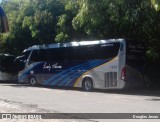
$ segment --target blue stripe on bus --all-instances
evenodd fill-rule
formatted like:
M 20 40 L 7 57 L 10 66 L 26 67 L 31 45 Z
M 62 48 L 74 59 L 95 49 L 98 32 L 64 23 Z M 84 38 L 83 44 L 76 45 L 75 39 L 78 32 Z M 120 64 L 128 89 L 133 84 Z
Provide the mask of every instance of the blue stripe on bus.
M 63 79 L 58 79 L 52 82 L 51 85 L 56 85 L 57 82 L 59 84 L 57 85 L 63 86 L 61 85 L 65 84 L 65 82 L 71 79 L 72 79 L 72 76 L 74 80 L 75 76 L 77 77 L 82 74 L 88 70 L 89 70 L 105 62 L 103 61 L 96 60 L 94 64 L 92 63 L 93 64 L 88 63 L 87 65 L 77 69 L 73 70 L 69 72 L 64 76 L 60 77 Z M 79 70 L 80 70 L 80 72 L 76 72 Z M 58 82 L 60 82 L 61 81 L 60 85 Z
M 67 86 L 65 85 L 67 81 L 71 80 L 72 81 L 78 77 L 79 77 L 87 71 L 93 69 L 93 68 L 98 66 L 106 62 L 107 61 L 100 61 L 95 65 L 90 65 L 87 67 L 83 67 L 83 68 L 80 72 L 76 72 L 71 76 L 70 76 L 61 83 L 60 85 L 64 85 Z M 67 82 L 67 84 L 68 84 L 68 83 Z
M 45 85 L 50 85 L 50 84 L 53 80 L 58 78 L 64 75 L 65 73 L 65 75 L 68 74 L 69 71 L 72 70 L 76 70 L 81 67 L 83 67 L 91 63 L 91 64 L 96 62 L 94 61 L 89 61 L 91 62 L 87 62 L 73 67 L 59 73 L 53 76 L 47 80 L 42 83 Z
M 75 66 L 65 70 L 65 69 L 63 70 L 51 77 L 47 80 L 42 83 L 42 84 L 47 85 L 59 85 L 63 86 L 62 85 L 66 86 L 74 83 L 72 83 L 72 82 L 84 73 L 89 70 L 93 69 L 93 68 L 98 66 L 107 62 L 112 59 L 107 59 L 109 60 L 96 60 L 88 61 L 82 64 L 78 65 Z M 30 68 L 23 73 L 19 79 L 20 81 L 27 77 L 30 73 L 30 71 L 31 71 L 37 67 L 38 69 L 37 65 L 38 66 L 44 63 L 45 62 L 41 62 L 33 64 Z M 71 82 L 66 82 L 69 81 Z
M 64 84 L 62 85 L 65 86 L 73 86 L 74 85 L 77 78 L 78 78 L 83 74 L 89 70 L 90 70 L 98 66 L 108 62 L 109 61 L 111 60 L 107 60 L 105 61 L 104 61 L 100 63 L 98 63 L 100 64 L 96 66 L 89 69 L 83 70 L 82 69 L 82 73 L 81 71 L 78 75 L 78 73 L 73 76 L 71 82 L 67 82 Z
M 75 74 L 77 74 L 77 70 L 78 72 L 80 71 L 81 72 L 82 70 L 85 70 L 86 72 L 87 68 L 89 68 L 89 67 L 93 67 L 99 64 L 99 61 L 98 60 L 94 61 L 94 64 L 93 63 L 90 63 L 90 62 L 84 66 L 85 66 L 81 67 L 78 68 L 78 69 L 76 69 L 69 71 L 69 73 L 67 73 L 67 74 L 61 77 L 61 79 L 58 79 L 58 81 L 56 81 L 50 85 L 56 85 L 55 82 L 61 81 L 61 83 L 60 84 L 58 83 L 58 85 L 62 85 L 66 81 L 71 78 L 72 76 L 74 76 Z M 67 77 L 67 80 L 66 80 Z M 80 70 L 78 71 L 78 70 Z

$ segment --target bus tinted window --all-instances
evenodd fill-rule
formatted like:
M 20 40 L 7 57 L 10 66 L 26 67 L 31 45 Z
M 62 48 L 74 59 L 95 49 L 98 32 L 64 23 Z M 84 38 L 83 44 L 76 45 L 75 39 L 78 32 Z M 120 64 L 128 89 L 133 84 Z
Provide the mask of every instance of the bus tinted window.
M 66 48 L 67 56 L 68 60 L 86 60 L 99 59 L 99 45 L 91 45 L 89 46 L 84 46 L 72 47 Z
M 67 47 L 66 50 L 66 54 L 67 60 L 79 60 L 80 59 L 79 54 L 80 50 L 79 52 L 79 47 Z
M 88 60 L 101 59 L 105 59 L 112 58 L 118 55 L 118 52 L 120 47 L 120 43 L 113 43 L 111 44 L 105 44 L 101 45 L 97 44 L 95 45 L 86 45 L 82 46 L 68 47 L 55 48 L 42 50 L 34 50 L 31 57 L 31 61 L 37 62 L 44 61 L 67 61 L 74 60 L 72 61 L 81 60 Z
M 30 61 L 33 62 L 39 62 L 47 60 L 46 59 L 45 50 L 34 50 L 32 53 Z
M 82 60 L 86 60 L 99 59 L 99 45 L 92 45 L 88 46 L 84 46 L 80 47 L 79 58 Z
M 105 59 L 112 58 L 118 55 L 119 50 L 120 46 L 120 43 L 110 43 L 108 44 L 102 44 L 100 48 L 100 57 L 101 59 Z
M 61 61 L 65 60 L 65 55 L 66 53 L 65 48 L 52 48 L 54 49 L 50 49 L 46 50 L 46 57 L 47 59 L 45 60 L 50 61 Z

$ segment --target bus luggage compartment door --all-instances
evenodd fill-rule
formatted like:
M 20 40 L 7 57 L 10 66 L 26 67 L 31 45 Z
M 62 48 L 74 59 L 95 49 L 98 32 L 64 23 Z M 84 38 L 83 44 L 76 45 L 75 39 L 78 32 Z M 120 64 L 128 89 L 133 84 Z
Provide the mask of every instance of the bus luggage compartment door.
M 117 87 L 117 72 L 107 72 L 104 74 L 105 78 L 105 88 L 113 87 Z

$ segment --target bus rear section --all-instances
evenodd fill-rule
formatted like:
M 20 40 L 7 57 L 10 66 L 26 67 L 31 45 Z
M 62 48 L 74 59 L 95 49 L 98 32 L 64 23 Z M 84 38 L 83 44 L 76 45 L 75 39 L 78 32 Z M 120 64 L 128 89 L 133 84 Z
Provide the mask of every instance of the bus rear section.
M 88 78 L 93 84 L 93 88 L 100 89 L 122 89 L 124 86 L 124 81 L 120 79 L 121 70 L 120 69 L 125 66 L 125 48 L 123 47 L 124 41 L 123 39 L 116 39 L 118 40 L 113 40 L 103 44 L 100 44 L 99 47 L 99 53 L 98 53 L 99 57 L 98 57 L 101 62 L 103 62 L 103 63 L 86 72 L 79 77 L 76 81 L 74 85 L 76 87 L 83 87 L 83 84 L 88 81 Z M 98 51 L 97 49 L 96 52 L 98 52 Z
M 125 82 L 125 86 L 128 87 L 135 87 L 144 85 L 144 79 L 143 75 L 144 77 L 145 57 L 146 52 L 145 47 L 143 43 L 143 42 L 131 40 L 127 40 L 126 43 L 126 62 L 125 66 L 122 70 L 122 78 Z

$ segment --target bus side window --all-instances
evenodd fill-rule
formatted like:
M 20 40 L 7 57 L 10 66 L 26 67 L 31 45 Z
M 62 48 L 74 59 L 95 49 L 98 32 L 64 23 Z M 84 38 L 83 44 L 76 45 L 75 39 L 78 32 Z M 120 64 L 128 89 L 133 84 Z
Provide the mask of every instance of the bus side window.
M 111 43 L 109 44 L 101 45 L 100 52 L 100 58 L 102 59 L 106 59 L 113 58 L 118 55 L 119 50 L 120 46 L 120 43 Z
M 30 60 L 30 63 L 35 62 L 47 61 L 46 60 L 45 50 L 34 50 L 32 53 Z
M 46 51 L 46 55 L 47 61 L 64 61 L 65 60 L 65 56 L 66 52 L 64 48 L 52 48 L 54 49 L 50 49 Z
M 91 45 L 89 46 L 84 46 L 80 47 L 80 53 L 79 51 L 80 60 L 92 60 L 99 59 L 99 45 Z
M 37 58 L 37 51 L 33 51 L 30 59 L 30 64 L 34 62 L 36 62 Z
M 67 52 L 66 57 L 68 61 L 75 61 L 79 60 L 80 56 L 79 58 L 79 47 L 67 47 L 66 50 L 66 54 Z
M 99 46 L 97 45 L 93 45 L 89 46 L 85 46 L 71 47 L 67 48 L 66 52 L 67 50 L 67 56 L 68 60 L 74 60 L 72 61 L 81 60 L 90 60 L 99 59 Z

